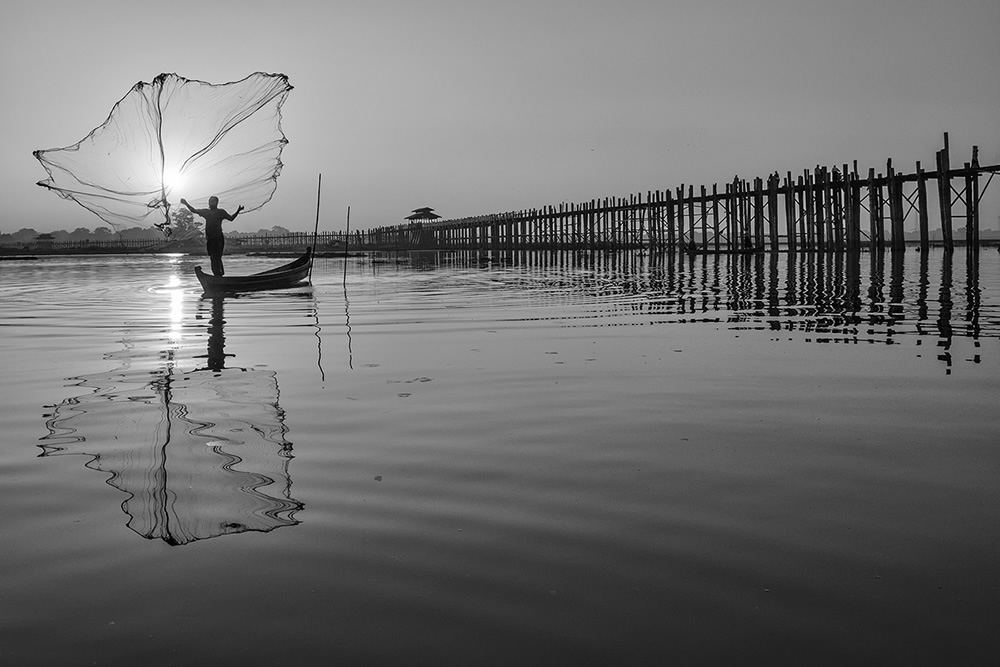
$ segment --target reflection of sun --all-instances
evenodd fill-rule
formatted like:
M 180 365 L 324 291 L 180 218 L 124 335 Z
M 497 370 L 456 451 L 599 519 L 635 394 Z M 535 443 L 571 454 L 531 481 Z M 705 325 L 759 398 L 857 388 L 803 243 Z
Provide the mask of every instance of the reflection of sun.
M 171 303 L 170 304 L 170 323 L 169 336 L 172 341 L 177 342 L 182 338 L 184 298 L 184 294 L 180 277 L 172 274 L 166 287 L 170 292 Z

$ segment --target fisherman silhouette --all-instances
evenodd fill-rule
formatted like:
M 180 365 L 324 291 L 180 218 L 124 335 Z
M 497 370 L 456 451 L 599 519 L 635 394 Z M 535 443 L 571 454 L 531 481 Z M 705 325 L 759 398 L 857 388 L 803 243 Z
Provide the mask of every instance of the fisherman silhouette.
M 225 243 L 225 239 L 222 229 L 222 221 L 234 221 L 240 212 L 244 209 L 243 204 L 239 206 L 235 213 L 231 215 L 225 210 L 218 207 L 219 199 L 215 196 L 210 196 L 208 209 L 194 209 L 183 197 L 180 201 L 189 211 L 202 217 L 205 221 L 205 232 L 208 254 L 211 260 L 211 268 L 214 276 L 224 276 L 224 269 L 222 259 Z

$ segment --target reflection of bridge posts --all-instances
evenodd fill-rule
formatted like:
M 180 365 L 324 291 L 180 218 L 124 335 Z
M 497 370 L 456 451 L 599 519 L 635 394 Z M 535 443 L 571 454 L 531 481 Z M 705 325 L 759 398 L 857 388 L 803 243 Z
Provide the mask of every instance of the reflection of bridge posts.
M 895 321 L 903 316 L 904 308 L 904 291 L 903 287 L 904 279 L 904 255 L 900 252 L 891 252 L 891 259 L 889 301 L 887 307 L 887 314 L 891 321 Z
M 922 252 L 920 255 L 918 285 L 917 310 L 917 316 L 918 322 L 923 322 L 927 320 L 928 310 L 927 300 L 929 291 L 929 260 L 928 253 Z
M 856 315 L 861 308 L 861 252 L 850 252 L 845 255 L 845 312 Z
M 940 307 L 937 322 L 939 337 L 938 346 L 944 348 L 944 352 L 938 355 L 938 359 L 946 363 L 950 374 L 951 361 L 950 348 L 953 335 L 951 316 L 953 304 L 952 295 L 953 269 L 952 265 L 953 253 L 945 252 L 942 259 L 942 273 L 938 299 Z
M 965 288 L 967 303 L 967 307 L 964 319 L 968 324 L 968 335 L 978 342 L 980 331 L 979 313 L 981 305 L 981 291 L 979 287 L 979 254 L 969 252 L 966 261 L 966 283 Z

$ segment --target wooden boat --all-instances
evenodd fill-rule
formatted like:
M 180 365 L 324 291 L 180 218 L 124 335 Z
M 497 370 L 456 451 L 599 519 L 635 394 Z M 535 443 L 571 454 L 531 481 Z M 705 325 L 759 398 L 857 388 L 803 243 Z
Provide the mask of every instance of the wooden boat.
M 253 274 L 240 276 L 215 276 L 204 272 L 200 266 L 195 267 L 195 272 L 203 288 L 206 293 L 218 293 L 269 290 L 293 287 L 308 279 L 313 260 L 311 247 L 304 254 L 290 263 L 265 271 Z

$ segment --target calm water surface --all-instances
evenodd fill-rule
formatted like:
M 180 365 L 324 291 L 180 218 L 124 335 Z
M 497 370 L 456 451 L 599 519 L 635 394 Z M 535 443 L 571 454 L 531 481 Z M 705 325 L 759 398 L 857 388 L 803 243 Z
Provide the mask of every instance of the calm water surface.
M 1000 253 L 984 251 L 979 259 L 911 251 L 897 259 L 890 255 L 658 258 L 643 256 L 526 255 L 494 261 L 434 255 L 320 260 L 311 287 L 214 300 L 203 298 L 192 271 L 201 258 L 166 256 L 49 258 L 0 264 L 0 352 L 3 358 L 0 482 L 0 663 L 5 665 L 382 664 L 992 664 L 1000 650 Z M 229 273 L 267 269 L 279 260 L 230 256 Z

